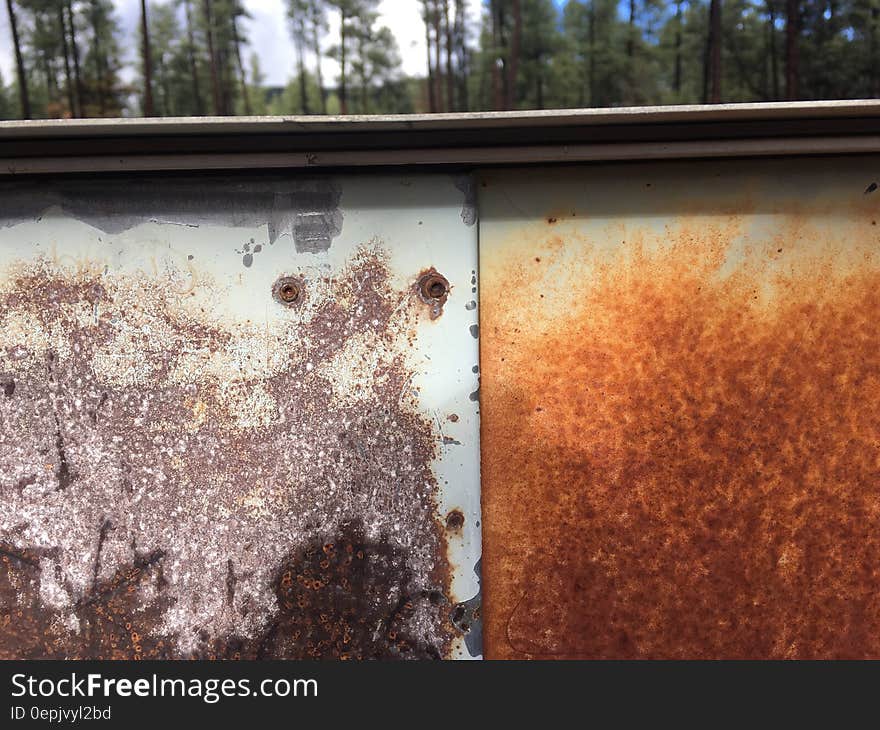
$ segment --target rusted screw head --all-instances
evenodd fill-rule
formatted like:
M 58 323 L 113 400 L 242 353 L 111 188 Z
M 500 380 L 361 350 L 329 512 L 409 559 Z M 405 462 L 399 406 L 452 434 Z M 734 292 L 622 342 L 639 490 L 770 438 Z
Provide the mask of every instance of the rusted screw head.
M 288 305 L 293 305 L 300 299 L 302 290 L 301 283 L 296 279 L 292 277 L 281 277 L 275 284 L 273 288 L 273 292 L 276 299 L 283 304 Z
M 447 279 L 441 275 L 435 272 L 424 275 L 419 282 L 419 289 L 423 298 L 427 300 L 439 300 L 448 294 L 449 288 L 449 284 Z

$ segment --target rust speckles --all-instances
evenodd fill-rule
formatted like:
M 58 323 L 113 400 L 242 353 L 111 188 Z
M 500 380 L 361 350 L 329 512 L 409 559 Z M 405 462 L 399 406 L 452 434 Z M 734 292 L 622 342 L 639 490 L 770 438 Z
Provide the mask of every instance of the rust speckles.
M 421 301 L 430 307 L 430 316 L 432 320 L 439 318 L 442 314 L 444 306 L 449 295 L 450 287 L 448 280 L 433 268 L 421 272 L 416 283 L 416 290 Z
M 417 410 L 405 348 L 421 306 L 408 292 L 393 289 L 381 245 L 360 248 L 332 278 L 309 280 L 308 296 L 298 296 L 296 318 L 281 317 L 271 328 L 242 321 L 228 326 L 211 318 L 211 282 L 200 278 L 191 297 L 160 277 L 74 273 L 41 262 L 27 265 L 0 290 L 0 383 L 15 382 L 14 393 L 0 392 L 0 534 L 9 554 L 35 556 L 31 562 L 9 558 L 0 574 L 0 600 L 8 631 L 0 629 L 0 655 L 107 658 L 306 656 L 417 656 L 446 655 L 451 629 L 445 612 L 422 595 L 449 589 L 444 537 L 435 519 L 437 482 L 430 467 L 439 443 L 433 424 Z M 328 543 L 364 553 L 364 571 L 309 552 Z M 344 609 L 328 613 L 332 600 L 384 623 L 378 639 Z M 311 585 L 286 593 L 274 582 L 287 566 Z M 312 608 L 293 617 L 279 602 L 283 596 Z M 316 595 L 316 581 L 327 586 Z
M 488 657 L 677 658 L 859 658 L 880 656 L 880 608 L 876 604 L 880 526 L 878 471 L 880 369 L 880 271 L 871 256 L 871 217 L 850 221 L 840 234 L 837 210 L 831 202 L 823 211 L 778 218 L 742 243 L 751 223 L 742 216 L 670 219 L 663 232 L 634 219 L 580 239 L 572 235 L 560 249 L 542 246 L 543 234 L 485 240 L 481 309 L 482 433 L 485 587 L 492 599 L 486 606 L 486 649 Z M 537 253 L 554 272 L 548 277 L 532 263 Z M 784 247 L 784 266 L 772 254 Z

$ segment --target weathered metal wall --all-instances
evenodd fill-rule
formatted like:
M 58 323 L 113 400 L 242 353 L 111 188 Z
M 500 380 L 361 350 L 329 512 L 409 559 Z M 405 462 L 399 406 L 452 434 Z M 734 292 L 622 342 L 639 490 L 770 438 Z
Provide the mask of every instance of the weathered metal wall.
M 485 173 L 480 184 L 481 343 L 485 612 L 487 657 L 568 657 L 799 658 L 880 656 L 880 266 L 880 158 L 626 164 Z
M 480 655 L 478 575 L 480 540 L 475 283 L 477 246 L 471 183 L 466 179 L 372 175 L 367 178 L 314 179 L 266 177 L 67 180 L 4 183 L 0 201 L 0 656 L 95 658 L 224 657 L 464 657 Z

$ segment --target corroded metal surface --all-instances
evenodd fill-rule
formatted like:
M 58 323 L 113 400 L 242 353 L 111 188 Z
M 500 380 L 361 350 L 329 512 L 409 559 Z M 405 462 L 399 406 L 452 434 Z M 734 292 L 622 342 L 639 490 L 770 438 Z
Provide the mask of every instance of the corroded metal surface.
M 477 413 L 472 399 L 476 345 L 467 328 L 474 318 L 470 280 L 476 267 L 476 234 L 461 221 L 462 195 L 450 177 L 332 181 L 155 181 L 131 186 L 137 201 L 119 193 L 125 183 L 64 184 L 31 191 L 26 210 L 10 203 L 0 241 L 0 656 L 95 658 L 436 658 L 480 654 L 452 614 L 478 590 L 472 567 L 479 556 Z M 434 299 L 417 292 L 419 276 L 432 266 L 446 284 Z M 447 528 L 449 511 L 462 513 L 462 522 Z
M 852 159 L 604 166 L 542 172 L 486 174 L 481 185 L 481 352 L 486 653 L 488 657 L 691 657 L 807 658 L 880 657 L 880 439 L 880 225 L 875 158 Z

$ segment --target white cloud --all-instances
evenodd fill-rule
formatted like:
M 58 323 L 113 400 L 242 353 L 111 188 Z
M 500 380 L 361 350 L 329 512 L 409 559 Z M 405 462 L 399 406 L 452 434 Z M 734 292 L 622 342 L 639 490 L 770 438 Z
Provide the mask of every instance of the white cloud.
M 294 55 L 288 32 L 284 0 L 244 0 L 244 5 L 253 17 L 244 25 L 251 45 L 247 53 L 256 53 L 268 85 L 283 85 L 294 73 Z M 396 37 L 400 50 L 404 72 L 409 75 L 424 74 L 425 62 L 425 48 L 424 27 L 420 12 L 421 3 L 416 0 L 382 0 L 379 6 L 379 24 L 387 25 Z M 113 0 L 120 23 L 122 38 L 123 60 L 127 66 L 122 75 L 125 80 L 131 80 L 135 74 L 140 7 L 140 0 Z M 0 16 L 0 71 L 6 84 L 12 80 L 14 73 L 13 51 L 9 24 L 4 2 Z M 479 16 L 481 0 L 465 0 L 472 26 Z M 325 46 L 330 46 L 338 32 L 339 20 L 335 14 L 330 15 L 330 33 L 324 40 Z M 328 80 L 337 78 L 339 64 L 324 58 L 324 74 Z

